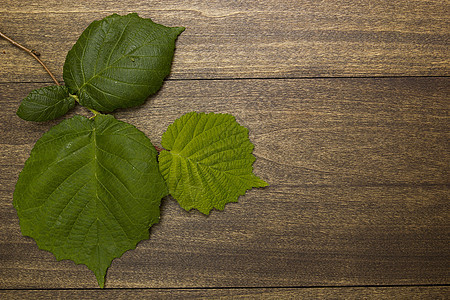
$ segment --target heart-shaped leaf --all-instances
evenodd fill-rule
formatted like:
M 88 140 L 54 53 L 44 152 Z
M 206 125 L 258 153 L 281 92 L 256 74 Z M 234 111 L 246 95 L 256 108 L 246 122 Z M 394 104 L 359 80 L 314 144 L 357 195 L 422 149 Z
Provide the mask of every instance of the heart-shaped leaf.
M 132 107 L 142 104 L 148 96 L 159 90 L 165 77 L 169 74 L 174 52 L 176 38 L 185 29 L 181 27 L 167 27 L 155 23 L 151 20 L 142 18 L 134 13 L 123 16 L 114 14 L 99 21 L 92 22 L 83 33 L 67 55 L 63 70 L 64 81 L 69 88 L 70 93 L 77 94 L 81 105 L 100 111 L 108 112 L 118 108 Z
M 19 117 L 25 120 L 39 122 L 51 120 L 55 119 L 65 114 L 75 106 L 75 99 L 69 95 L 67 87 L 63 86 L 48 86 L 41 88 L 32 91 L 27 97 L 23 99 L 18 109 L 17 114 Z
M 183 116 L 170 125 L 162 137 L 162 146 L 167 149 L 161 152 L 158 159 L 161 173 L 169 188 L 169 192 L 185 210 L 194 208 L 205 214 L 209 214 L 210 210 L 214 208 L 223 210 L 226 203 L 237 202 L 238 197 L 253 187 L 265 187 L 267 183 L 253 174 L 252 164 L 256 160 L 252 153 L 254 147 L 248 136 L 248 129 L 238 124 L 233 116 L 228 114 L 209 114 L 192 112 Z
M 159 171 L 156 159 L 156 151 L 147 137 L 132 125 L 116 120 L 113 116 L 98 115 L 92 119 L 76 116 L 53 127 L 38 140 L 19 177 L 14 194 L 13 204 L 18 213 L 22 233 L 35 239 L 39 248 L 53 252 L 58 260 L 69 259 L 79 264 L 84 264 L 94 272 L 100 286 L 103 287 L 106 271 L 113 259 L 120 256 L 126 251 L 134 248 L 138 242 L 149 237 L 149 227 L 159 221 L 159 209 L 161 198 L 167 195 L 167 189 Z

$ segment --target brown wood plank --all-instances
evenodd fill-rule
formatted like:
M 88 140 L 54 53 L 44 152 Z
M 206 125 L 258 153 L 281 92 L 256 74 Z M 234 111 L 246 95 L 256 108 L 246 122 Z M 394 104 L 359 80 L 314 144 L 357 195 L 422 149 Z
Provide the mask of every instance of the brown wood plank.
M 230 287 L 384 285 L 389 284 L 446 284 L 450 275 L 448 265 L 449 258 L 448 189 L 443 187 L 421 188 L 378 187 L 374 188 L 290 188 L 288 192 L 277 186 L 261 191 L 251 191 L 236 204 L 229 205 L 224 212 L 214 212 L 208 218 L 196 212 L 186 213 L 171 199 L 166 199 L 163 204 L 161 223 L 152 228 L 151 239 L 141 242 L 135 250 L 127 252 L 119 259 L 115 260 L 107 273 L 106 286 L 112 288 L 135 288 Z M 68 261 L 57 262 L 51 253 L 38 250 L 33 239 L 21 237 L 15 212 L 2 192 L 1 216 L 2 214 L 0 288 L 93 288 L 97 286 L 94 275 L 84 266 Z
M 159 144 L 162 133 L 175 119 L 190 111 L 220 112 L 234 114 L 240 123 L 250 129 L 250 137 L 256 145 L 254 153 L 258 157 L 257 166 L 263 178 L 275 183 L 311 185 L 449 184 L 448 170 L 450 162 L 448 152 L 450 93 L 450 78 L 405 78 L 400 79 L 323 79 L 281 80 L 167 81 L 160 92 L 140 107 L 116 112 L 116 118 L 130 122 L 146 133 L 155 144 Z M 4 110 L 0 116 L 2 127 L 2 144 L 16 154 L 5 157 L 9 164 L 22 165 L 28 155 L 33 143 L 53 124 L 39 124 L 23 121 L 14 114 L 20 102 L 30 90 L 45 85 L 2 84 L 0 102 Z M 79 107 L 80 112 L 86 111 Z
M 0 291 L 0 297 L 5 300 L 12 299 L 97 299 L 182 299 L 276 299 L 375 299 L 406 299 L 410 300 L 419 299 L 446 299 L 450 293 L 450 288 L 447 286 L 439 286 L 435 287 L 356 287 L 334 288 L 267 288 L 245 289 L 182 289 L 176 290 L 158 289 L 154 290 L 150 289 L 128 289 L 106 290 L 18 290 Z
M 448 20 L 450 5 L 447 1 L 420 1 L 402 0 L 393 2 L 387 0 L 343 1 L 331 1 L 319 2 L 306 0 L 296 1 L 245 1 L 240 3 L 219 1 L 190 2 L 166 1 L 151 5 L 145 1 L 127 1 L 126 5 L 120 2 L 99 0 L 77 3 L 51 0 L 43 2 L 7 0 L 0 8 L 0 30 L 28 46 L 41 52 L 43 59 L 61 80 L 63 63 L 67 52 L 90 22 L 115 12 L 120 13 L 136 12 L 169 26 L 184 26 L 188 29 L 179 37 L 171 78 L 177 79 L 220 78 L 237 78 L 363 76 L 438 76 L 449 75 L 449 50 L 450 26 Z M 20 81 L 25 82 L 49 81 L 48 77 L 36 62 L 4 40 L 0 40 L 0 82 Z
M 268 188 L 249 191 L 237 204 L 229 204 L 223 212 L 213 212 L 208 218 L 196 212 L 185 212 L 171 199 L 164 200 L 161 223 L 152 229 L 151 239 L 140 243 L 137 249 L 114 261 L 107 277 L 107 287 L 143 288 L 309 286 L 448 284 L 449 272 L 449 177 L 448 134 L 449 86 L 447 78 L 372 79 L 168 81 L 160 92 L 139 108 L 117 111 L 116 117 L 136 125 L 156 143 L 169 123 L 182 114 L 193 110 L 234 113 L 241 124 L 249 127 L 256 154 L 255 172 L 272 185 Z M 56 262 L 52 254 L 37 249 L 33 239 L 21 237 L 16 214 L 11 204 L 15 181 L 35 141 L 53 124 L 36 124 L 20 120 L 14 113 L 20 99 L 39 84 L 16 84 L 0 85 L 0 137 L 0 182 L 0 288 L 94 288 L 96 284 L 93 274 L 86 268 L 68 261 Z M 81 107 L 74 111 L 86 113 Z

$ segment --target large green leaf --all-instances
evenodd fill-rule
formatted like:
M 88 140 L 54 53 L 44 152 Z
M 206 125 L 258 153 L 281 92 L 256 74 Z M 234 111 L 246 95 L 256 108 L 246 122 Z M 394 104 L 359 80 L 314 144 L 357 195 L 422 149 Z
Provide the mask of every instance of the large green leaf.
M 117 120 L 112 116 L 98 115 L 93 119 L 77 116 L 62 122 L 51 129 L 38 140 L 19 177 L 14 194 L 14 206 L 18 213 L 22 233 L 35 239 L 39 248 L 53 252 L 58 260 L 67 259 L 86 265 L 94 272 L 100 286 L 103 287 L 106 271 L 113 259 L 120 256 L 126 251 L 134 248 L 138 242 L 149 237 L 149 227 L 159 221 L 159 209 L 161 198 L 167 195 L 167 188 L 159 172 L 156 157 L 156 152 L 149 139 L 140 131 L 131 125 Z
M 134 13 L 124 16 L 114 14 L 99 21 L 92 22 L 83 33 L 67 55 L 63 70 L 64 81 L 69 88 L 70 93 L 77 94 L 81 105 L 100 111 L 108 112 L 118 108 L 132 107 L 142 104 L 148 96 L 159 90 L 165 77 L 169 74 L 174 51 L 176 37 L 185 29 L 181 27 L 167 27 L 155 23 L 151 20 L 142 18 Z
M 222 210 L 227 202 L 236 202 L 239 196 L 245 194 L 246 190 L 255 187 L 262 187 L 268 184 L 254 175 L 252 165 L 255 159 L 252 153 L 254 147 L 248 137 L 248 129 L 238 124 L 233 116 L 228 114 L 209 114 L 192 112 L 183 116 L 170 125 L 162 137 L 162 146 L 167 149 L 161 152 L 159 156 L 159 162 L 160 170 L 169 188 L 169 192 L 185 210 L 196 209 L 205 214 L 209 214 L 210 210 L 214 208 Z
M 27 97 L 23 99 L 21 104 L 18 109 L 17 115 L 24 120 L 41 122 L 55 119 L 67 113 L 75 104 L 75 99 L 69 95 L 67 87 L 63 86 L 49 86 L 41 88 L 32 91 Z

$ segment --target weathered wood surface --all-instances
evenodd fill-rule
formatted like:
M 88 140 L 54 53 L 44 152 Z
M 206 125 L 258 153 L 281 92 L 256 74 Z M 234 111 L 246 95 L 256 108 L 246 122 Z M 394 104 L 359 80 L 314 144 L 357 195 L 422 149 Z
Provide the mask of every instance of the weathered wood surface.
M 450 277 L 449 132 L 450 87 L 449 72 L 449 3 L 445 1 L 257 1 L 236 2 L 212 1 L 176 2 L 118 1 L 92 1 L 75 3 L 51 0 L 39 3 L 32 1 L 8 1 L 0 7 L 0 30 L 39 52 L 61 81 L 64 56 L 83 29 L 92 21 L 113 13 L 135 12 L 169 26 L 186 26 L 187 30 L 179 37 L 172 74 L 159 92 L 140 107 L 115 112 L 117 118 L 134 124 L 158 144 L 165 128 L 183 113 L 196 111 L 233 113 L 240 123 L 250 129 L 250 137 L 255 145 L 255 173 L 270 183 L 270 187 L 252 190 L 221 212 L 216 211 L 207 217 L 197 212 L 185 212 L 170 197 L 163 201 L 161 223 L 151 228 L 151 238 L 114 261 L 108 273 L 106 286 L 118 290 L 96 291 L 96 279 L 87 268 L 69 261 L 56 262 L 53 254 L 38 250 L 34 241 L 21 235 L 16 213 L 12 206 L 12 195 L 17 177 L 36 140 L 57 121 L 40 124 L 23 121 L 14 114 L 21 100 L 32 90 L 50 83 L 48 76 L 31 57 L 0 39 L 0 290 L 0 298 L 127 298 L 144 296 L 160 298 L 232 297 L 251 298 L 405 298 L 444 298 L 449 292 Z M 90 113 L 79 107 L 69 114 Z
M 178 116 L 191 110 L 233 112 L 241 123 L 251 129 L 250 137 L 255 144 L 255 172 L 272 184 L 268 188 L 251 191 L 236 204 L 229 204 L 224 212 L 215 212 L 207 218 L 195 212 L 186 213 L 170 198 L 164 202 L 161 223 L 153 228 L 150 240 L 140 243 L 137 249 L 114 261 L 107 278 L 109 287 L 199 287 L 337 285 L 418 284 L 448 284 L 449 224 L 448 183 L 448 80 L 444 78 L 401 78 L 397 79 L 345 79 L 178 81 L 167 81 L 160 92 L 140 107 L 116 112 L 116 118 L 132 122 L 157 144 L 164 129 Z M 52 254 L 38 250 L 32 239 L 21 237 L 15 212 L 11 205 L 13 188 L 18 174 L 34 143 L 52 124 L 37 124 L 23 121 L 13 114 L 20 99 L 39 84 L 3 84 L 1 97 L 3 130 L 2 173 L 3 190 L 1 200 L 2 220 L 0 252 L 4 266 L 0 271 L 3 288 L 73 287 L 95 287 L 93 276 L 84 266 L 76 266 L 71 262 L 56 262 Z M 81 107 L 76 112 L 86 113 Z
M 0 291 L 0 297 L 5 300 L 28 299 L 44 300 L 51 299 L 141 299 L 258 299 L 353 299 L 357 300 L 364 299 L 403 299 L 412 300 L 435 299 L 446 299 L 450 292 L 449 287 L 439 286 L 434 287 L 365 287 L 321 288 L 266 288 L 244 289 L 181 289 L 177 290 L 167 289 L 136 289 L 98 290 L 26 290 Z
M 0 7 L 0 30 L 32 48 L 40 51 L 52 70 L 61 78 L 63 63 L 67 52 L 87 25 L 112 13 L 136 12 L 168 26 L 186 26 L 186 30 L 179 38 L 171 78 L 183 79 L 214 78 L 323 77 L 350 76 L 388 76 L 392 75 L 411 76 L 441 76 L 450 74 L 448 57 L 450 32 L 450 2 L 444 1 L 378 0 L 351 1 L 347 0 L 335 1 L 286 0 L 244 1 L 129 1 L 125 4 L 119 1 L 96 0 L 75 2 L 69 1 L 8 1 Z M 5 41 L 0 40 L 0 82 L 11 81 L 43 81 L 49 79 L 38 65 Z

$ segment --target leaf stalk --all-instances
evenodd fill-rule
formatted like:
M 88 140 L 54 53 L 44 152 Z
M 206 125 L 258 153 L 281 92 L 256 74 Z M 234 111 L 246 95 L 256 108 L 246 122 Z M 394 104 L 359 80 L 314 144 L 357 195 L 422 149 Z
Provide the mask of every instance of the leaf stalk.
M 91 119 L 98 115 L 102 114 L 101 113 L 91 108 L 83 106 L 84 107 L 91 111 L 91 112 L 95 115 L 91 117 Z M 78 96 L 73 94 L 69 94 L 70 96 L 74 98 L 77 103 L 80 104 Z

